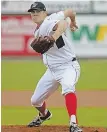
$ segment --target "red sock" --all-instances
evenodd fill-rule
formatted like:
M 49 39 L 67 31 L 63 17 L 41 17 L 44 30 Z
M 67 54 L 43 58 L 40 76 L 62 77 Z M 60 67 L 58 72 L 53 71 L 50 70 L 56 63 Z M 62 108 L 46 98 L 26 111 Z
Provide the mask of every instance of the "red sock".
M 70 117 L 72 116 L 70 115 L 75 115 L 76 117 L 77 104 L 77 99 L 75 93 L 69 93 L 65 95 L 65 100 L 66 106 L 69 116 Z M 77 120 L 76 121 L 77 123 Z

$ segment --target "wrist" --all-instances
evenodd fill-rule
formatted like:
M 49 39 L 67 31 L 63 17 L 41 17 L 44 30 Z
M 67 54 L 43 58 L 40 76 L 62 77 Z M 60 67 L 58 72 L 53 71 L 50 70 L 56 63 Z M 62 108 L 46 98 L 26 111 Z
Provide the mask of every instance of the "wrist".
M 75 22 L 75 17 L 70 17 L 71 21 L 71 22 Z
M 57 39 L 54 33 L 52 36 L 52 37 L 56 42 Z
M 72 22 L 76 22 L 75 21 L 76 12 L 73 12 L 72 16 L 70 18 Z

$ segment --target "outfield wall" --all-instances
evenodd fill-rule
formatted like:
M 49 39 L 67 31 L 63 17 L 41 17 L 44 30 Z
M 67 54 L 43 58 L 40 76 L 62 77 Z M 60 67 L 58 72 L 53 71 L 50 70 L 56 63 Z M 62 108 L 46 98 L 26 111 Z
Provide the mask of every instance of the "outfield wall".
M 106 14 L 100 15 L 102 14 L 92 14 L 88 15 L 84 14 L 86 15 L 77 15 L 77 23 L 79 27 L 79 29 L 75 32 L 74 33 L 69 31 L 67 31 L 68 36 L 71 41 L 71 44 L 73 44 L 75 48 L 75 51 L 78 57 L 86 58 L 93 57 L 107 57 L 107 16 Z M 32 41 L 33 37 L 33 33 L 36 27 L 36 26 L 31 20 L 30 16 L 28 15 L 2 15 L 1 20 L 1 30 L 2 34 L 1 39 L 1 50 L 2 56 L 32 56 L 39 55 L 32 50 L 30 46 L 30 42 Z

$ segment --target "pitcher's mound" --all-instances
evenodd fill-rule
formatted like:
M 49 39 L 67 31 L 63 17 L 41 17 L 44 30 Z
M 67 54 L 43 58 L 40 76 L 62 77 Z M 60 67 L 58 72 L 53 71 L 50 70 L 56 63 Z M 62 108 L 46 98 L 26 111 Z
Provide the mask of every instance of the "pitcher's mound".
M 2 126 L 1 128 L 1 132 L 69 132 L 69 127 L 67 126 L 45 126 L 37 127 L 29 128 L 25 126 L 20 126 L 16 125 L 18 126 Z M 86 127 L 81 127 L 83 130 L 83 132 L 107 132 L 107 128 L 100 128 Z

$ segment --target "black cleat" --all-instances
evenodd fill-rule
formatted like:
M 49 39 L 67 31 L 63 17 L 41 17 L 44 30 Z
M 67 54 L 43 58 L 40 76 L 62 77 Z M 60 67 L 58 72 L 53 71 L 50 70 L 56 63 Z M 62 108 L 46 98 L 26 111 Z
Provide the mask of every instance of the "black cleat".
M 79 128 L 79 127 L 76 123 L 72 123 L 70 127 L 70 132 L 83 132 L 81 128 Z
M 44 115 L 44 117 L 40 115 L 40 112 L 39 114 L 35 119 L 28 124 L 28 127 L 37 127 L 41 125 L 44 121 L 48 120 L 52 117 L 52 113 L 51 113 L 48 111 L 46 115 L 45 117 Z

